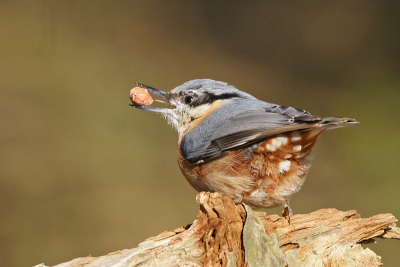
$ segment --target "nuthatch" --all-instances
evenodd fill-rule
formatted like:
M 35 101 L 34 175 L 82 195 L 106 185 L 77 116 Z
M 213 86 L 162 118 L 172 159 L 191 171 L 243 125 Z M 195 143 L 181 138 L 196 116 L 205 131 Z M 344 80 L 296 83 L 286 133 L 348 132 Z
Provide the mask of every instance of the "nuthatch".
M 228 194 L 236 203 L 242 202 L 254 208 L 270 208 L 284 205 L 289 213 L 288 202 L 292 195 L 299 191 L 305 180 L 306 175 L 311 165 L 311 150 L 321 133 L 325 130 L 360 124 L 352 118 L 335 117 L 323 118 L 312 115 L 307 111 L 260 101 L 249 94 L 241 91 L 226 83 L 207 79 L 200 79 L 187 82 L 168 92 L 164 92 L 146 85 L 137 84 L 168 102 L 172 108 L 159 108 L 147 106 L 133 106 L 140 109 L 160 113 L 178 133 L 178 149 L 177 153 L 178 163 L 182 173 L 190 184 L 198 191 L 220 192 Z

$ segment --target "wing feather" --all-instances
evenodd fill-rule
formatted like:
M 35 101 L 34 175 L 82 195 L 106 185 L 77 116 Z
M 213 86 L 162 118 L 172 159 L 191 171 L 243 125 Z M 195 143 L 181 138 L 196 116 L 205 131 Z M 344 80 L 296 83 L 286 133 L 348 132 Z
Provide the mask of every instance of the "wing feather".
M 267 138 L 281 133 L 310 128 L 317 127 L 322 120 L 321 118 L 313 116 L 307 113 L 303 113 L 300 117 L 288 116 L 286 114 L 276 113 L 272 113 L 264 111 L 252 111 L 241 114 L 230 120 L 219 128 L 212 137 L 210 146 L 206 150 L 203 156 L 203 160 L 205 161 L 219 157 L 223 151 L 236 149 L 256 143 Z
M 306 111 L 290 107 L 281 106 L 252 99 L 238 99 L 223 106 L 223 110 L 218 109 L 212 113 L 197 126 L 184 136 L 180 144 L 180 150 L 184 158 L 191 163 L 197 163 L 214 159 L 223 155 L 225 151 L 239 149 L 256 143 L 264 140 L 269 137 L 290 131 L 308 129 L 316 127 L 336 128 L 346 126 L 357 125 L 358 122 L 349 118 L 323 118 L 312 115 Z

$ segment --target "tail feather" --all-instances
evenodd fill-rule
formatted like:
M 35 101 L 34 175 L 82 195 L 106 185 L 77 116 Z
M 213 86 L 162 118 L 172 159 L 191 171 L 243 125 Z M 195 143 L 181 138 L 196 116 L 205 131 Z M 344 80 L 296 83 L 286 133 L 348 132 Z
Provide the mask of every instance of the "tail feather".
M 322 127 L 326 127 L 328 129 L 326 130 L 334 129 L 342 127 L 353 126 L 359 125 L 360 123 L 354 119 L 350 118 L 340 117 L 330 117 L 326 118 L 323 118 L 322 122 L 321 120 Z

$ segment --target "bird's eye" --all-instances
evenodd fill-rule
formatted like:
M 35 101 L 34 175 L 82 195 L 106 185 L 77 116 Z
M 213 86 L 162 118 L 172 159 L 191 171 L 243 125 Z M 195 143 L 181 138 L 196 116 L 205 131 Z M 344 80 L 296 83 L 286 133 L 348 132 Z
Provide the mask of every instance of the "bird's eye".
M 193 96 L 189 95 L 185 97 L 184 100 L 185 104 L 190 104 L 193 100 Z

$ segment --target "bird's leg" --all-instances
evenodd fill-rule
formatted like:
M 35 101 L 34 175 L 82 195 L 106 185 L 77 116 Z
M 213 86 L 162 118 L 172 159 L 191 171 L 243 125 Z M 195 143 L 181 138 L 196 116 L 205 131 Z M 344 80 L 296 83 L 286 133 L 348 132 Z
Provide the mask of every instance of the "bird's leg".
M 288 217 L 288 222 L 290 225 L 290 217 L 293 213 L 293 211 L 291 209 L 289 205 L 289 200 L 284 206 L 284 208 L 282 212 L 282 217 Z

